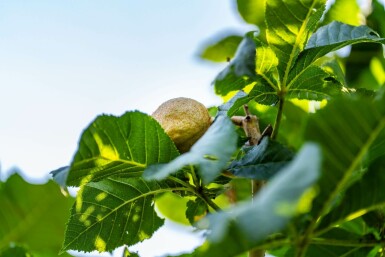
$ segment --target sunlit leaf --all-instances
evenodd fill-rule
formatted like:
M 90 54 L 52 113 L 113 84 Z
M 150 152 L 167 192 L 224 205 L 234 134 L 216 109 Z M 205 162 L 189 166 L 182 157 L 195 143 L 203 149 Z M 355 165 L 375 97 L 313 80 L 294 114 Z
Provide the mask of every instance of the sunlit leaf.
M 134 112 L 128 112 L 119 117 L 107 115 L 103 115 L 96 118 L 83 133 L 80 140 L 77 152 L 72 162 L 67 180 L 67 184 L 73 186 L 78 186 L 90 181 L 96 181 L 113 175 L 117 175 L 123 177 L 140 177 L 145 168 L 151 164 L 168 162 L 179 155 L 175 145 L 156 121 L 148 115 L 136 111 Z
M 266 2 L 266 8 L 265 19 L 267 26 L 267 40 L 270 46 L 274 51 L 279 60 L 278 71 L 279 69 L 279 75 L 285 87 L 287 81 L 287 77 L 299 54 L 305 47 L 305 45 L 311 34 L 315 29 L 324 11 L 326 0 L 320 0 L 286 1 L 280 0 L 272 0 Z
M 139 178 L 108 178 L 101 181 L 87 183 L 77 195 L 76 201 L 71 210 L 71 216 L 66 229 L 65 239 L 62 250 L 76 250 L 88 252 L 95 250 L 102 252 L 113 250 L 118 247 L 124 245 L 130 246 L 150 237 L 164 222 L 155 212 L 153 205 L 154 195 L 178 189 L 173 183 L 153 181 L 149 182 Z
M 364 18 L 357 0 L 336 0 L 331 6 L 329 10 L 325 13 L 323 21 L 323 25 L 329 23 L 333 21 L 337 21 L 356 26 L 361 25 L 362 25 Z
M 186 166 L 191 165 L 196 165 L 204 183 L 208 183 L 214 180 L 220 173 L 236 149 L 237 136 L 232 122 L 226 116 L 218 116 L 217 118 L 205 134 L 194 144 L 189 152 L 183 154 L 167 164 L 150 165 L 143 174 L 146 179 L 155 179 L 160 180 L 165 178 L 170 174 L 174 173 Z
M 287 86 L 287 98 L 294 98 L 320 101 L 324 99 L 331 99 L 331 98 L 342 94 L 342 88 L 346 82 L 342 71 L 335 59 L 325 58 L 317 61 L 317 62 L 306 67 L 298 74 L 291 73 L 289 77 L 290 82 Z
M 275 141 L 270 140 L 268 137 L 264 137 L 258 145 L 254 146 L 247 150 L 246 154 L 239 160 L 233 161 L 229 167 L 229 171 L 233 173 L 235 176 L 261 180 L 265 180 L 269 179 L 273 176 L 286 165 L 290 162 L 294 155 L 292 151 Z
M 264 12 L 265 0 L 237 0 L 237 7 L 238 11 L 241 16 L 246 22 L 251 24 L 258 25 L 264 22 Z
M 216 38 L 214 42 L 209 43 L 209 44 L 205 49 L 201 50 L 201 53 L 199 54 L 200 58 L 215 62 L 225 62 L 232 59 L 234 56 L 237 49 L 237 48 L 242 40 L 242 36 L 234 35 L 228 35 L 224 37 L 223 36 L 219 37 Z
M 319 58 L 330 52 L 335 51 L 345 46 L 353 44 L 368 42 L 385 44 L 385 38 L 380 38 L 376 32 L 367 26 L 353 26 L 334 21 L 334 22 L 319 28 L 311 37 L 307 43 L 305 50 L 301 54 L 292 72 L 297 74 Z
M 68 218 L 69 214 L 68 210 L 73 202 L 73 199 L 64 197 L 61 193 L 59 187 L 52 181 L 39 185 L 30 184 L 25 181 L 17 174 L 12 174 L 0 187 L 0 201 L 1 205 L 0 212 L 0 249 L 10 246 L 10 243 L 28 246 L 28 252 L 38 255 L 56 256 L 61 246 L 65 229 L 65 224 Z

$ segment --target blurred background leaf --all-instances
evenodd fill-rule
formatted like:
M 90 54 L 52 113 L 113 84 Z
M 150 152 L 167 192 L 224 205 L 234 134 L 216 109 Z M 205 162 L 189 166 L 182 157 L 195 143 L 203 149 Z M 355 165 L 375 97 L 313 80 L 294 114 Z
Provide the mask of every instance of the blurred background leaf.
M 1 205 L 0 212 L 0 249 L 8 247 L 12 243 L 19 244 L 28 247 L 28 251 L 36 257 L 43 256 L 57 256 L 62 244 L 64 237 L 65 225 L 69 217 L 69 211 L 70 207 L 74 201 L 71 197 L 66 197 L 61 193 L 57 184 L 52 181 L 47 182 L 46 184 L 38 185 L 27 183 L 19 174 L 15 173 L 8 178 L 0 187 L 0 201 Z

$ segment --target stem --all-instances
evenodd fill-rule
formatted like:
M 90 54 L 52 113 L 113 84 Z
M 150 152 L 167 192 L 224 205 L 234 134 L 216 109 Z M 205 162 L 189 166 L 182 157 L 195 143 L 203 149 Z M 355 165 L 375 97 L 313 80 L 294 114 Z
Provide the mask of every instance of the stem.
M 209 198 L 208 198 L 206 194 L 202 193 L 203 194 L 199 194 L 199 197 L 203 200 L 213 209 L 217 212 L 223 210 Z
M 283 112 L 284 100 L 284 96 L 280 97 L 278 104 L 278 111 L 275 122 L 274 127 L 271 138 L 274 139 L 277 137 L 281 121 Z

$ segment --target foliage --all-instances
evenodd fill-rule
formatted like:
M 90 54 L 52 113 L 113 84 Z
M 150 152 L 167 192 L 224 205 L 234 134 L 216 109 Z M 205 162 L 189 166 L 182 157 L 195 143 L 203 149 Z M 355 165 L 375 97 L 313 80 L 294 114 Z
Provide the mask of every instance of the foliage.
M 1 205 L 0 212 L 1 221 L 0 232 L 0 256 L 33 256 L 37 257 L 42 256 L 57 256 L 62 244 L 65 228 L 65 224 L 68 219 L 68 209 L 74 201 L 70 198 L 63 196 L 56 184 L 52 181 L 42 185 L 35 185 L 27 183 L 19 174 L 15 173 L 8 178 L 6 182 L 0 182 L 0 201 Z
M 248 252 L 253 256 L 264 250 L 275 256 L 294 257 L 311 256 L 375 256 L 385 250 L 385 199 L 382 186 L 385 182 L 385 62 L 381 52 L 385 39 L 372 28 L 361 23 L 365 19 L 380 33 L 385 32 L 384 7 L 377 2 L 373 1 L 373 12 L 366 18 L 354 0 L 336 0 L 328 10 L 325 0 L 284 1 L 280 0 L 243 0 L 236 3 L 242 19 L 257 27 L 242 37 L 235 35 L 223 36 L 202 51 L 201 57 L 217 62 L 231 60 L 213 81 L 215 92 L 225 98 L 225 103 L 217 108 L 215 119 L 208 131 L 195 143 L 189 152 L 180 154 L 172 141 L 157 122 L 149 115 L 136 111 L 129 111 L 121 116 L 100 115 L 82 133 L 77 150 L 71 164 L 53 172 L 53 178 L 60 186 L 78 186 L 79 190 L 71 210 L 61 251 L 111 251 L 120 246 L 130 246 L 149 238 L 164 223 L 156 211 L 165 212 L 166 217 L 189 223 L 197 229 L 206 231 L 206 242 L 194 251 L 180 256 L 240 256 Z M 335 52 L 351 44 L 351 54 L 342 58 Z M 260 134 L 259 127 L 264 128 L 273 123 L 273 130 Z M 173 202 L 176 216 L 164 211 Z M 266 183 L 258 192 L 255 187 L 261 180 Z M 29 249 L 34 250 L 34 243 L 26 241 Z M 15 179 L 11 177 L 0 190 Z M 254 135 L 259 143 L 253 143 Z M 255 134 L 249 134 L 252 128 Z

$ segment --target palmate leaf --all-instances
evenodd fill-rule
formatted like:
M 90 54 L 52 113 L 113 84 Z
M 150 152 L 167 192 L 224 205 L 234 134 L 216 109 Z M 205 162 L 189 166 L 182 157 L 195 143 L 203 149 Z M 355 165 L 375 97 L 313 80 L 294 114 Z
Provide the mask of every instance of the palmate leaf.
M 232 162 L 229 167 L 228 170 L 238 177 L 251 178 L 249 179 L 267 180 L 274 176 L 281 169 L 290 162 L 294 155 L 294 153 L 287 148 L 275 141 L 270 140 L 269 137 L 264 137 L 258 145 L 251 147 L 241 159 Z
M 155 179 L 160 180 L 165 178 L 170 174 L 174 173 L 186 166 L 190 165 L 194 165 L 198 167 L 198 171 L 201 176 L 204 183 L 206 184 L 212 182 L 220 173 L 230 159 L 236 149 L 237 137 L 234 126 L 230 120 L 230 119 L 224 116 L 218 116 L 214 122 L 207 131 L 192 147 L 189 152 L 183 154 L 167 164 L 157 164 L 149 166 L 145 171 L 143 175 L 146 179 Z
M 358 43 L 370 42 L 371 43 L 378 43 L 385 44 L 385 38 L 380 38 L 376 32 L 367 26 L 353 26 L 334 21 L 334 22 L 319 28 L 310 38 L 304 51 L 300 55 L 295 66 L 291 72 L 291 77 L 294 77 L 316 60 L 330 52 L 335 51 L 345 46 Z
M 150 164 L 161 163 L 165 163 L 178 156 L 179 154 L 174 144 L 161 127 L 152 117 L 137 111 L 132 112 L 128 112 L 119 117 L 104 115 L 97 117 L 82 134 L 77 151 L 71 165 L 67 180 L 67 185 L 72 186 L 78 186 L 86 183 L 90 181 L 97 181 L 110 176 L 115 175 L 127 177 L 140 177 L 145 168 Z
M 299 54 L 305 47 L 305 45 L 311 34 L 315 29 L 322 15 L 325 8 L 326 0 L 308 0 L 294 1 L 270 0 L 266 2 L 265 20 L 267 27 L 267 40 L 270 46 L 274 51 L 279 60 L 278 71 L 284 87 L 287 82 L 287 77 Z
M 13 245 L 20 245 L 28 247 L 28 252 L 36 256 L 56 256 L 61 246 L 65 229 L 65 223 L 68 218 L 68 210 L 73 203 L 73 199 L 64 197 L 61 193 L 57 185 L 52 181 L 39 185 L 30 184 L 23 180 L 19 174 L 12 174 L 4 183 L 0 183 L 0 251 Z M 16 256 L 16 250 L 9 249 L 14 255 L 4 255 L 7 256 Z
M 296 206 L 303 193 L 315 183 L 319 174 L 321 158 L 319 148 L 314 144 L 306 144 L 298 154 L 296 158 L 267 184 L 254 199 L 253 203 L 249 202 L 235 205 L 230 211 L 217 213 L 209 216 L 209 225 L 210 233 L 208 237 L 208 242 L 194 252 L 191 256 L 210 257 L 215 256 L 232 257 L 256 246 L 264 239 L 273 233 L 279 231 L 284 228 L 291 218 L 296 212 Z M 204 223 L 200 225 L 204 227 Z
M 154 195 L 172 190 L 185 189 L 176 187 L 173 183 L 166 181 L 146 181 L 141 178 L 114 178 L 110 177 L 101 181 L 88 183 L 80 190 L 71 211 L 71 216 L 68 223 L 63 246 L 61 251 L 70 250 L 76 250 L 88 252 L 95 250 L 102 252 L 106 251 L 110 251 L 122 245 L 132 245 L 150 237 L 164 222 L 155 212 L 153 205 Z
M 370 101 L 366 99 L 355 100 L 347 99 L 339 99 L 330 103 L 323 109 L 318 112 L 309 120 L 305 135 L 305 139 L 317 142 L 321 145 L 324 153 L 323 168 L 323 172 L 318 185 L 321 190 L 314 202 L 312 212 L 314 222 L 325 215 L 339 194 L 351 181 L 353 172 L 360 164 L 364 155 L 366 154 L 371 145 L 385 127 L 385 107 L 384 102 L 385 98 L 381 98 L 376 101 Z M 315 228 L 316 224 L 312 224 L 309 229 Z

